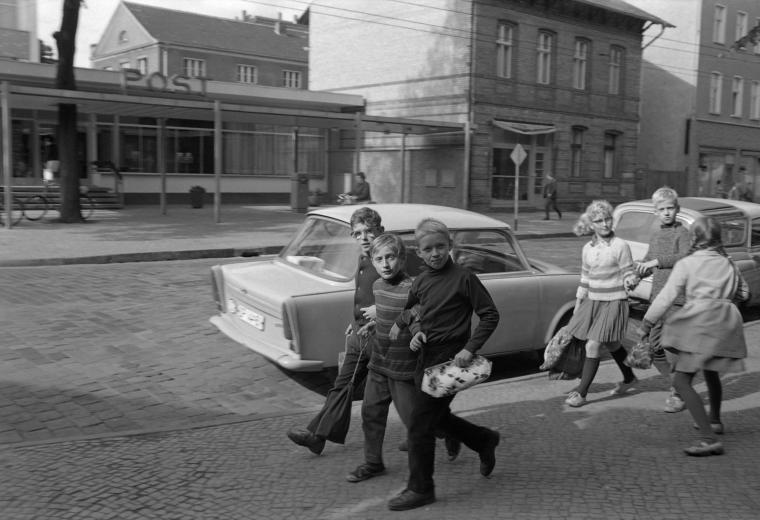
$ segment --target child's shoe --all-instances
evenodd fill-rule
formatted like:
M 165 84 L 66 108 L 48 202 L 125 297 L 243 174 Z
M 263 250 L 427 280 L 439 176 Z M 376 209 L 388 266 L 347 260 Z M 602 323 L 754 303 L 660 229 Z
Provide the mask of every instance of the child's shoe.
M 586 404 L 586 398 L 580 395 L 580 392 L 574 391 L 569 394 L 564 403 L 572 407 L 580 407 Z
M 685 453 L 690 456 L 697 456 L 699 457 L 715 455 L 720 455 L 724 453 L 724 449 L 722 443 L 718 441 L 710 443 L 705 441 L 703 441 L 696 445 L 684 449 Z
M 627 390 L 631 388 L 637 383 L 638 383 L 638 379 L 634 377 L 631 381 L 627 382 L 623 381 L 617 383 L 615 387 L 610 393 L 611 396 L 616 396 L 624 394 Z
M 718 435 L 722 435 L 724 432 L 724 425 L 721 423 L 711 423 L 710 425 L 712 432 Z M 696 429 L 699 430 L 700 429 L 698 424 L 694 422 L 693 426 L 695 430 Z
M 686 408 L 686 403 L 673 390 L 666 400 L 665 405 L 664 412 L 669 413 L 676 413 L 682 411 Z

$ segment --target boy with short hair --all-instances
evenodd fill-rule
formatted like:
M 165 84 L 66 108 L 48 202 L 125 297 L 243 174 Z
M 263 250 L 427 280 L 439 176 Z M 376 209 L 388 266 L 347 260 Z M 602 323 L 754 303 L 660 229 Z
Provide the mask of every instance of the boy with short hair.
M 320 454 L 325 446 L 325 438 L 320 432 L 330 430 L 331 424 L 322 424 L 324 415 L 329 403 L 339 395 L 341 389 L 351 382 L 356 367 L 355 383 L 358 387 L 366 377 L 369 352 L 362 353 L 362 343 L 357 333 L 369 320 L 375 318 L 374 297 L 371 284 L 380 276 L 368 257 L 372 240 L 384 231 L 379 214 L 371 208 L 363 207 L 355 210 L 350 219 L 351 235 L 359 244 L 361 249 L 355 276 L 355 288 L 353 312 L 353 320 L 346 330 L 345 357 L 339 372 L 322 408 L 305 429 L 301 428 L 292 429 L 286 433 L 292 442 L 308 448 L 314 454 Z
M 372 243 L 369 256 L 380 277 L 372 284 L 377 316 L 359 331 L 359 335 L 367 335 L 374 329 L 372 348 L 362 406 L 362 426 L 364 433 L 364 443 L 365 461 L 345 477 L 350 482 L 360 482 L 384 473 L 385 469 L 382 456 L 382 449 L 389 408 L 392 400 L 404 425 L 408 428 L 414 384 L 414 376 L 418 355 L 408 348 L 412 335 L 408 326 L 412 324 L 412 329 L 418 328 L 418 324 L 414 324 L 415 309 L 404 310 L 413 279 L 405 272 L 406 258 L 406 248 L 401 238 L 394 234 L 386 233 L 377 237 Z M 396 325 L 397 320 L 402 326 Z
M 640 278 L 653 273 L 650 301 L 651 303 L 664 287 L 675 263 L 688 254 L 690 247 L 689 233 L 681 223 L 676 219 L 679 209 L 677 192 L 673 189 L 668 187 L 661 187 L 653 193 L 652 198 L 655 213 L 661 224 L 650 238 L 648 251 L 644 258 L 635 265 Z M 663 320 L 659 320 L 650 331 L 649 337 L 653 350 L 653 363 L 660 373 L 670 379 L 670 365 L 665 356 L 664 345 L 660 344 Z M 666 400 L 664 411 L 670 413 L 680 412 L 685 408 L 685 404 L 673 387 L 671 393 Z M 676 309 L 684 304 L 684 298 L 681 294 L 673 304 Z
M 418 224 L 415 233 L 419 255 L 428 267 L 412 283 L 405 309 L 419 305 L 420 331 L 414 334 L 409 347 L 416 351 L 421 350 L 421 359 L 415 371 L 415 382 L 408 435 L 409 447 L 408 457 L 410 474 L 407 487 L 389 502 L 389 510 L 408 510 L 435 502 L 434 482 L 435 436 L 437 431 L 466 445 L 478 453 L 480 458 L 480 473 L 489 477 L 495 465 L 495 450 L 501 437 L 497 431 L 473 424 L 451 413 L 450 406 L 454 396 L 434 398 L 420 390 L 424 369 L 452 358 L 458 366 L 467 366 L 475 353 L 488 339 L 498 324 L 499 314 L 490 295 L 476 275 L 453 262 L 449 254 L 452 244 L 448 228 L 440 220 L 425 219 Z M 479 322 L 475 330 L 471 331 L 472 312 L 478 314 Z

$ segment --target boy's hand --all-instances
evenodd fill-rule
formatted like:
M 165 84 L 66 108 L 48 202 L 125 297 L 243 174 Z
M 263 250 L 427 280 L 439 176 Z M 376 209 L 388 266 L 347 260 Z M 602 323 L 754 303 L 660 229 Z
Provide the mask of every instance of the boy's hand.
M 373 331 L 375 327 L 375 323 L 374 321 L 370 321 L 359 329 L 356 334 L 361 337 L 368 337 Z
M 421 348 L 426 341 L 426 336 L 424 332 L 418 331 L 412 338 L 409 345 L 411 350 L 416 352 Z
M 398 325 L 394 323 L 391 328 L 389 332 L 389 339 L 394 341 L 398 339 L 401 330 Z
M 460 352 L 458 352 L 454 358 L 455 365 L 459 367 L 464 367 L 468 366 L 471 362 L 473 357 L 473 353 L 463 348 Z
M 376 307 L 377 306 L 374 305 L 366 307 L 360 309 L 363 313 L 363 317 L 368 320 L 375 320 L 376 318 Z
M 352 324 L 349 323 L 344 333 L 346 336 L 350 335 L 352 331 Z
M 638 276 L 628 276 L 624 281 L 624 287 L 626 291 L 631 291 L 636 288 L 640 280 Z
M 647 262 L 636 262 L 635 270 L 640 277 L 645 277 L 649 275 L 654 268 L 658 267 L 659 263 L 657 259 L 654 259 Z

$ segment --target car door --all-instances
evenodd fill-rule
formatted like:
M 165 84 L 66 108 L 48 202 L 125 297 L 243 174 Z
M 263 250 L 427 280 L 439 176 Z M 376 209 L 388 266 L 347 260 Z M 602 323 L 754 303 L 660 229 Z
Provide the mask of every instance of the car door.
M 760 305 L 760 217 L 752 219 L 751 224 L 749 255 L 747 269 L 743 271 L 743 275 L 750 288 L 751 294 L 749 305 Z

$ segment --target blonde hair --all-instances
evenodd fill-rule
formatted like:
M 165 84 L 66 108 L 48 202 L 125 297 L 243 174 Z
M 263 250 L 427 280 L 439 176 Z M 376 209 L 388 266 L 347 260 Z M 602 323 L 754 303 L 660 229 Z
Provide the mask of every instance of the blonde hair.
M 590 234 L 593 232 L 593 228 L 592 221 L 600 216 L 607 217 L 611 217 L 613 212 L 613 207 L 607 200 L 593 200 L 587 207 L 584 213 L 582 213 L 573 228 L 573 232 L 578 236 Z
M 449 229 L 442 221 L 432 218 L 426 218 L 419 222 L 415 230 L 415 240 L 418 242 L 426 236 L 434 234 L 441 234 L 447 238 L 450 245 L 452 242 Z
M 652 202 L 655 207 L 661 202 L 672 201 L 678 207 L 678 196 L 677 192 L 673 189 L 667 186 L 663 186 L 655 191 L 652 196 Z

